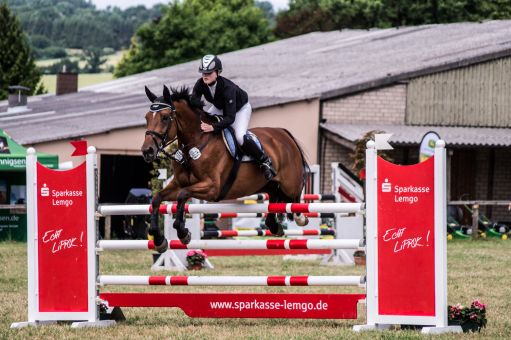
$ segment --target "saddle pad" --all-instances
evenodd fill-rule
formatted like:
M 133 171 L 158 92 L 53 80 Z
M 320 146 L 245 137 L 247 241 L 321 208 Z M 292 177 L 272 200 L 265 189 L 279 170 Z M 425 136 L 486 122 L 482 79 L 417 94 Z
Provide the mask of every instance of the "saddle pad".
M 233 158 L 237 158 L 239 156 L 236 151 L 239 151 L 238 144 L 235 138 L 234 132 L 230 126 L 222 131 L 222 136 L 226 147 Z M 260 148 L 262 148 L 261 144 L 256 135 L 249 131 L 247 132 Z M 243 155 L 241 162 L 251 162 L 255 161 L 252 156 Z

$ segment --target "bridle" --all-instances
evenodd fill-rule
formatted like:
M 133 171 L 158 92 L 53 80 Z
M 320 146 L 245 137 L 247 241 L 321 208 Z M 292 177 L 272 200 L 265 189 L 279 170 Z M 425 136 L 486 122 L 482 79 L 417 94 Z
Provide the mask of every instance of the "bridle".
M 156 156 L 162 158 L 169 158 L 188 168 L 190 166 L 187 160 L 186 149 L 190 147 L 190 145 L 183 145 L 177 148 L 177 150 L 171 153 L 167 152 L 165 148 L 176 141 L 178 138 L 177 134 L 172 140 L 168 140 L 168 133 L 173 121 L 175 121 L 179 131 L 180 127 L 179 119 L 176 119 L 176 108 L 171 104 L 160 102 L 154 102 L 150 107 L 149 111 L 154 114 L 165 109 L 170 109 L 171 113 L 165 130 L 162 134 L 153 130 L 146 130 L 145 135 L 152 137 L 153 141 L 157 148 L 156 152 Z M 202 151 L 212 138 L 212 134 L 209 134 L 207 140 L 199 146 L 195 147 L 198 151 Z M 165 156 L 160 157 L 160 153 Z
M 152 137 L 153 141 L 157 148 L 156 153 L 157 157 L 161 153 L 165 155 L 168 159 L 169 158 L 176 160 L 175 153 L 177 152 L 169 153 L 164 149 L 178 139 L 177 135 L 171 140 L 168 139 L 168 133 L 172 123 L 175 119 L 175 115 L 176 111 L 174 106 L 170 104 L 159 102 L 154 102 L 150 107 L 149 112 L 155 113 L 167 109 L 171 109 L 171 115 L 169 116 L 169 120 L 163 133 L 163 134 L 153 130 L 146 130 L 145 135 L 148 135 Z M 159 143 L 157 139 L 161 140 Z

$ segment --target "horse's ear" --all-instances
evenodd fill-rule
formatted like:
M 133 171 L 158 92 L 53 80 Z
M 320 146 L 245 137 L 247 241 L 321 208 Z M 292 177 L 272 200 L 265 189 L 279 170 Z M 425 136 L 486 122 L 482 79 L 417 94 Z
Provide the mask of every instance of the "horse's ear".
M 149 90 L 147 86 L 145 86 L 145 92 L 148 98 L 151 102 L 155 102 L 154 101 L 157 97 L 156 95 Z
M 171 96 L 169 88 L 165 85 L 163 87 L 163 95 L 165 102 L 170 103 L 171 103 L 172 99 L 171 101 Z

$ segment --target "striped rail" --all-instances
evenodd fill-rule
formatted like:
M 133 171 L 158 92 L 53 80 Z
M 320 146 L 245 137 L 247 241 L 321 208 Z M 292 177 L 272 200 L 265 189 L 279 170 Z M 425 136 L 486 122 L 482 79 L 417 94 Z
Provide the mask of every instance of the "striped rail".
M 201 232 L 201 237 L 219 237 L 217 238 L 226 237 L 249 236 L 276 236 L 269 230 L 257 229 L 255 230 L 221 230 L 205 231 Z M 335 229 L 314 229 L 310 230 L 304 229 L 294 229 L 292 230 L 284 230 L 285 236 L 314 236 L 335 235 Z
M 331 194 L 304 194 L 301 196 L 301 200 L 306 201 L 335 201 L 335 195 Z M 247 196 L 242 197 L 237 199 L 239 201 L 250 200 L 261 201 L 265 201 L 269 200 L 269 195 L 265 193 L 258 193 L 260 194 L 255 194 Z
M 169 249 L 242 249 L 246 250 L 251 249 L 346 249 L 361 248 L 365 246 L 363 240 L 353 239 L 343 239 L 321 240 L 312 239 L 300 240 L 291 240 L 286 240 L 191 240 L 189 244 L 184 244 L 177 240 L 168 240 Z M 154 241 L 138 240 L 101 240 L 97 242 L 97 247 L 101 250 L 135 250 L 154 249 Z
M 244 213 L 229 212 L 225 213 L 202 214 L 204 219 L 215 219 L 236 218 L 262 218 L 267 216 L 267 213 Z M 304 213 L 303 215 L 309 218 L 335 218 L 335 213 Z
M 355 286 L 359 286 L 365 284 L 365 278 L 362 276 L 133 276 L 111 275 L 99 275 L 98 282 L 101 286 L 108 285 L 156 285 L 179 286 Z
M 364 203 L 264 203 L 247 205 L 231 204 L 216 203 L 214 204 L 185 204 L 185 212 L 190 214 L 211 213 L 227 213 L 235 211 L 238 213 L 358 213 L 363 211 Z M 147 215 L 151 213 L 152 209 L 151 205 L 102 205 L 98 207 L 98 211 L 102 216 L 113 215 Z M 177 204 L 160 205 L 159 212 L 162 214 L 171 214 L 177 212 Z

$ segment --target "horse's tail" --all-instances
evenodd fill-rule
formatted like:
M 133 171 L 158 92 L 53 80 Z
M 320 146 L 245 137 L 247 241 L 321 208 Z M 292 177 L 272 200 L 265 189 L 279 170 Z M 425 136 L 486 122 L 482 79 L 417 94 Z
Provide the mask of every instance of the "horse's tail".
M 288 130 L 283 128 L 283 129 L 289 136 L 293 141 L 297 147 L 300 153 L 303 168 L 304 172 L 303 171 L 302 185 L 302 189 L 305 188 L 308 176 L 308 173 L 310 173 L 310 168 L 305 156 L 303 149 L 300 144 L 295 138 Z

